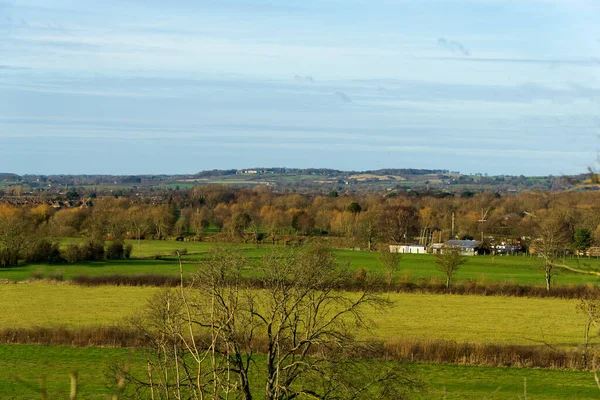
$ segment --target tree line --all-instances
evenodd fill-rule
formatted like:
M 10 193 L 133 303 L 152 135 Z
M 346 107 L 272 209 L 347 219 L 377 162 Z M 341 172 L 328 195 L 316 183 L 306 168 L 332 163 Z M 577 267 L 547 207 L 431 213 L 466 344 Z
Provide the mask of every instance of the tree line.
M 134 197 L 120 197 L 110 196 L 85 199 L 80 207 L 60 208 L 45 204 L 16 206 L 0 205 L 0 257 L 2 265 L 14 265 L 21 259 L 25 259 L 35 246 L 48 246 L 57 237 L 80 237 L 86 239 L 87 249 L 81 249 L 79 258 L 74 248 L 68 259 L 79 259 L 84 252 L 93 253 L 92 248 L 106 252 L 105 240 L 156 239 L 205 240 L 210 237 L 231 241 L 274 242 L 296 237 L 326 238 L 337 239 L 346 246 L 372 249 L 392 243 L 418 242 L 426 245 L 435 242 L 443 242 L 451 238 L 495 240 L 517 244 L 527 247 L 546 249 L 554 254 L 567 250 L 581 250 L 600 244 L 600 207 L 597 194 L 588 192 L 530 192 L 502 196 L 492 192 L 447 197 L 415 196 L 409 193 L 361 194 L 332 192 L 327 195 L 312 193 L 279 193 L 267 188 L 239 189 L 223 186 L 197 186 L 180 196 L 162 197 L 152 201 L 141 202 Z

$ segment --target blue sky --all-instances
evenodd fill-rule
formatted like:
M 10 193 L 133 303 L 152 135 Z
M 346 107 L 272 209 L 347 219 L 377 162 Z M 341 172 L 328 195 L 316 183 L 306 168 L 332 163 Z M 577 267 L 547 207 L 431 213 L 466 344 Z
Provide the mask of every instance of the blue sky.
M 383 168 L 437 168 L 495 174 L 556 175 L 582 172 L 596 164 L 600 135 L 600 0 L 268 0 L 252 1 L 155 0 L 97 1 L 42 0 L 0 1 L 0 171 L 37 174 L 78 173 L 136 174 L 145 173 L 193 173 L 205 169 L 246 168 L 259 166 L 320 167 L 359 170 Z

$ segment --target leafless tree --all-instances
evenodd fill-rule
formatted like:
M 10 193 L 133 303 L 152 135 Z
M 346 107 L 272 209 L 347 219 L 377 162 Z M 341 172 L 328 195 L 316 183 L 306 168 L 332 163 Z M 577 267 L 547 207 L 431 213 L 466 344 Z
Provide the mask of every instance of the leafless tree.
M 149 390 L 154 398 L 180 398 L 253 399 L 260 390 L 264 399 L 277 400 L 301 398 L 331 399 L 404 398 L 412 390 L 419 387 L 418 381 L 400 364 L 368 365 L 358 357 L 366 351 L 355 338 L 357 332 L 370 326 L 369 313 L 389 305 L 388 301 L 368 290 L 350 294 L 338 290 L 351 277 L 338 264 L 330 251 L 322 248 L 278 249 L 262 258 L 259 277 L 251 281 L 243 277 L 242 272 L 246 262 L 237 251 L 230 249 L 217 250 L 203 263 L 190 286 L 181 285 L 178 290 L 162 293 L 149 304 L 146 316 L 136 324 L 153 346 L 146 379 L 132 377 L 130 381 L 135 387 Z
M 447 246 L 442 249 L 442 251 L 436 254 L 435 262 L 439 270 L 444 273 L 446 280 L 446 288 L 449 288 L 453 277 L 460 267 L 468 261 L 468 258 L 462 255 L 459 247 L 451 246 Z
M 399 269 L 400 263 L 402 257 L 400 253 L 395 252 L 391 252 L 389 249 L 384 247 L 380 252 L 379 256 L 379 260 L 384 268 L 388 285 L 391 286 L 393 282 L 395 272 Z
M 564 214 L 558 210 L 541 213 L 536 216 L 536 231 L 535 248 L 537 252 L 541 257 L 540 268 L 544 273 L 547 291 L 550 291 L 552 278 L 557 274 L 558 270 L 556 265 L 556 261 L 560 255 L 565 250 L 568 245 L 571 234 L 568 222 L 565 218 Z
M 141 250 L 141 238 L 149 232 L 151 225 L 148 209 L 139 206 L 135 206 L 127 209 L 127 224 L 129 231 L 134 235 L 137 240 L 138 244 L 138 250 Z

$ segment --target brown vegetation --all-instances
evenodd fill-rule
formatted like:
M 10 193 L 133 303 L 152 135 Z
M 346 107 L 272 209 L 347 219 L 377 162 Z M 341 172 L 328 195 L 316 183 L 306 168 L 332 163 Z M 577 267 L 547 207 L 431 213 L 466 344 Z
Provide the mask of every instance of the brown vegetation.
M 341 280 L 337 283 L 336 289 L 348 291 L 362 290 L 367 280 L 371 290 L 378 292 L 419 293 L 469 295 L 492 296 L 527 297 L 578 299 L 588 297 L 596 292 L 595 287 L 590 285 L 578 285 L 558 286 L 549 292 L 542 286 L 521 285 L 514 283 L 499 283 L 470 281 L 470 282 L 455 284 L 448 289 L 443 281 L 435 279 L 421 279 L 415 282 L 411 281 L 401 281 L 390 283 L 388 278 L 367 276 L 367 272 L 362 268 L 352 277 Z M 87 286 L 101 286 L 105 285 L 130 286 L 177 287 L 180 283 L 179 278 L 173 275 L 147 274 L 131 275 L 113 274 L 96 276 L 78 275 L 72 277 L 71 282 L 78 285 Z M 245 285 L 250 288 L 263 289 L 265 284 L 259 279 L 245 277 Z
M 595 193 L 577 192 L 548 193 L 532 192 L 502 196 L 489 192 L 460 196 L 413 195 L 409 192 L 386 194 L 359 194 L 347 192 L 337 196 L 326 196 L 315 193 L 278 193 L 267 188 L 235 189 L 219 186 L 200 186 L 189 190 L 186 196 L 174 197 L 146 204 L 133 197 L 87 199 L 85 207 L 57 209 L 46 205 L 0 206 L 0 262 L 13 265 L 26 258 L 39 239 L 69 236 L 83 237 L 91 244 L 103 243 L 107 239 L 142 239 L 205 240 L 286 243 L 305 241 L 304 236 L 337 246 L 373 249 L 394 242 L 442 242 L 452 237 L 464 238 L 486 236 L 500 242 L 535 248 L 537 238 L 539 250 L 550 246 L 553 253 L 561 254 L 565 251 L 584 250 L 573 242 L 575 232 L 583 230 L 593 241 L 587 245 L 600 245 L 600 210 Z M 548 241 L 548 232 L 552 233 L 557 225 L 560 229 L 560 240 Z M 53 258 L 51 242 L 36 247 L 47 252 L 47 257 Z M 551 214 L 560 216 L 560 222 L 548 224 L 557 218 L 546 218 Z M 62 258 L 77 259 L 77 251 L 71 249 L 73 254 Z M 481 222 L 481 210 L 488 210 L 485 221 Z M 41 259 L 33 254 L 31 260 Z

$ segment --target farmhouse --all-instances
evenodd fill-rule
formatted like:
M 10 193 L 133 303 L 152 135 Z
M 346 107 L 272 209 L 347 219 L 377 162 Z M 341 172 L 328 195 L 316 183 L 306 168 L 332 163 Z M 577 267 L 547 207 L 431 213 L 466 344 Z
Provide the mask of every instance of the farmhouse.
M 473 240 L 450 240 L 444 243 L 437 243 L 432 245 L 432 252 L 435 254 L 439 253 L 443 253 L 445 248 L 454 247 L 460 249 L 460 254 L 467 256 L 471 256 L 479 254 L 480 250 L 481 242 Z
M 389 248 L 390 252 L 395 253 L 399 253 L 420 254 L 424 254 L 428 253 L 426 247 L 421 245 L 412 244 L 410 245 L 390 245 Z

